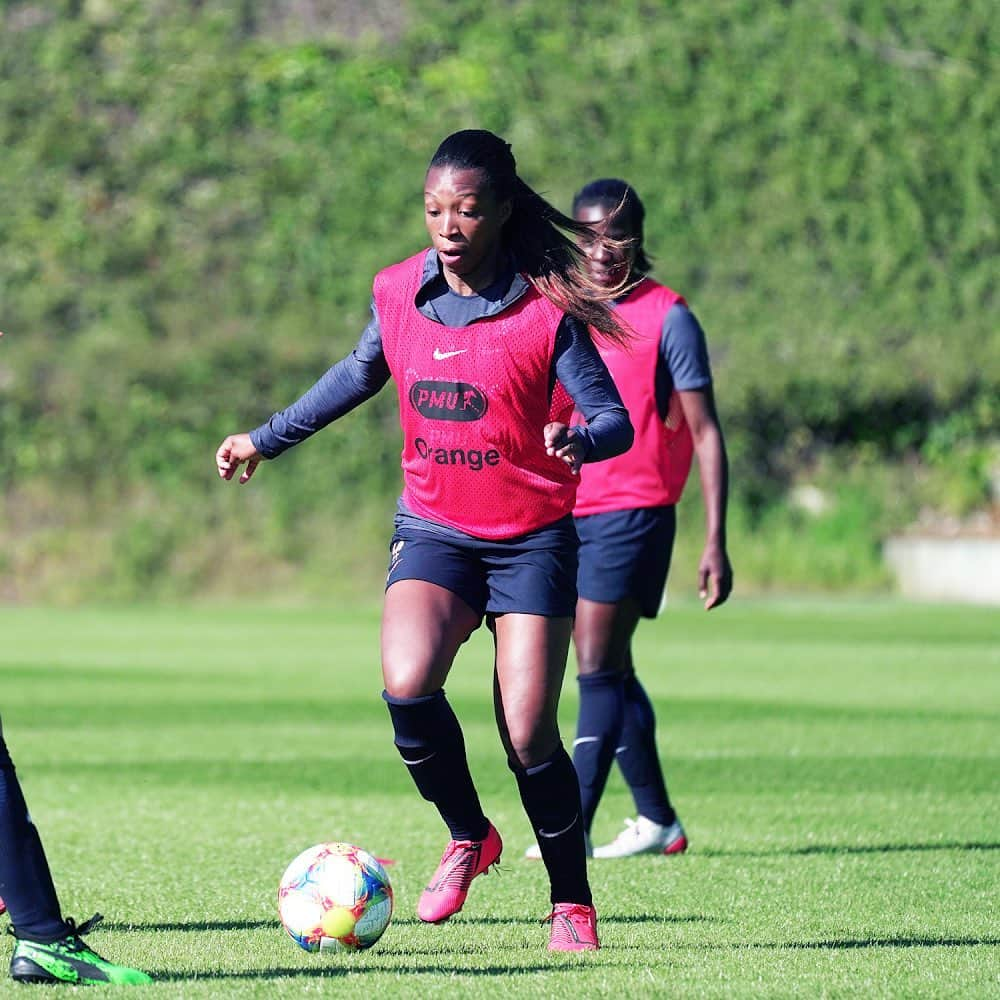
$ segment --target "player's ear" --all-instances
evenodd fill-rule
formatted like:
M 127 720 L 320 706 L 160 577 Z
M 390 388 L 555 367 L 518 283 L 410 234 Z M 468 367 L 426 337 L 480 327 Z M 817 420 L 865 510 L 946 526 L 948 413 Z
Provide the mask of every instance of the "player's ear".
M 501 225 L 505 225 L 512 215 L 513 207 L 513 199 L 507 199 L 499 205 Z

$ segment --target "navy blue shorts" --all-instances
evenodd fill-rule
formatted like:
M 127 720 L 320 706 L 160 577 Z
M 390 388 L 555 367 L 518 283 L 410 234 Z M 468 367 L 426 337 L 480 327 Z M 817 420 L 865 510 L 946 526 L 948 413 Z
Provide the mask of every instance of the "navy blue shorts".
M 528 613 L 549 617 L 571 617 L 575 616 L 578 542 L 572 517 L 568 516 L 555 523 L 514 539 L 494 540 L 477 539 L 448 529 L 438 530 L 414 527 L 412 523 L 397 524 L 390 546 L 390 558 L 385 589 L 402 580 L 415 579 L 436 584 L 456 594 L 478 614 Z
M 671 558 L 676 526 L 675 506 L 658 507 L 610 512 L 577 517 L 575 521 L 580 543 L 577 585 L 580 597 L 594 602 L 616 603 L 630 597 L 638 602 L 643 617 L 655 618 L 660 608 Z

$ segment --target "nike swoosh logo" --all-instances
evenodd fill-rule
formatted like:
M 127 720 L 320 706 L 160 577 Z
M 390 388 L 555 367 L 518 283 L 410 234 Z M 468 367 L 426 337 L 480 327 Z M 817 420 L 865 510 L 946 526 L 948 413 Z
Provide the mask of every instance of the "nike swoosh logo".
M 437 361 L 441 361 L 466 352 L 469 349 L 463 349 L 445 352 L 437 348 L 435 348 L 432 355 L 433 359 Z
M 561 830 L 552 833 L 539 829 L 537 832 L 540 837 L 544 837 L 548 839 L 554 839 L 568 832 L 576 823 L 579 817 L 579 813 L 568 826 Z

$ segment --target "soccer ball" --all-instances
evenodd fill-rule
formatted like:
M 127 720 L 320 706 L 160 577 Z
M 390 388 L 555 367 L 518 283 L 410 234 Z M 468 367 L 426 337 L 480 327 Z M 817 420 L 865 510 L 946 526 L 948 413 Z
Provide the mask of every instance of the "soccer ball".
M 367 948 L 375 944 L 389 924 L 393 907 L 393 890 L 384 868 L 371 854 L 351 844 L 330 842 L 316 845 L 299 854 L 287 868 L 279 885 L 278 906 L 281 922 L 292 939 L 306 951 L 352 951 Z

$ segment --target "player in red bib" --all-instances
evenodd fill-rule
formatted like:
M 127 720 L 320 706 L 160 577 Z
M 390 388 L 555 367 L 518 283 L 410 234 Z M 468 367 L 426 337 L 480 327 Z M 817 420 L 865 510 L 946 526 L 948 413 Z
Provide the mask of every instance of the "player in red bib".
M 636 334 L 627 351 L 605 343 L 598 348 L 614 377 L 635 427 L 635 444 L 627 453 L 583 470 L 574 514 L 581 543 L 574 642 L 578 661 L 580 705 L 573 761 L 580 781 L 584 822 L 588 835 L 612 762 L 616 760 L 629 786 L 638 815 L 612 843 L 591 850 L 596 858 L 682 853 L 688 839 L 669 798 L 657 751 L 654 710 L 637 676 L 630 644 L 641 617 L 655 617 L 661 604 L 674 540 L 675 511 L 690 470 L 693 454 L 697 454 L 706 514 L 706 539 L 698 571 L 699 591 L 708 610 L 720 606 L 731 592 L 732 572 L 726 550 L 727 457 L 715 406 L 707 349 L 701 328 L 680 295 L 648 277 L 650 264 L 643 247 L 644 207 L 634 189 L 622 180 L 606 179 L 589 183 L 574 198 L 574 218 L 599 226 L 614 242 L 592 242 L 586 246 L 592 277 L 610 288 L 627 281 L 628 290 L 616 303 L 616 313 Z M 539 857 L 538 845 L 528 848 L 527 857 Z
M 578 782 L 558 731 L 557 712 L 576 603 L 577 540 L 572 517 L 580 465 L 621 454 L 633 440 L 628 414 L 586 327 L 610 342 L 628 340 L 609 304 L 620 290 L 593 279 L 576 243 L 585 234 L 600 243 L 606 238 L 556 211 L 520 179 L 508 144 L 490 132 L 470 129 L 447 137 L 432 158 L 425 180 L 425 219 L 432 247 L 379 273 L 374 282 L 371 319 L 354 351 L 326 373 L 304 396 L 252 432 L 225 438 L 216 455 L 219 475 L 228 480 L 246 462 L 240 481 L 246 483 L 262 459 L 275 457 L 395 381 L 403 436 L 403 488 L 394 525 L 382 623 L 382 669 L 396 746 L 422 796 L 435 804 L 452 837 L 417 906 L 419 918 L 441 923 L 463 908 L 472 880 L 500 860 L 501 838 L 484 813 L 469 772 L 462 731 L 442 689 L 460 645 L 486 618 L 495 640 L 494 700 L 500 735 L 527 814 L 540 842 L 551 886 L 550 950 L 592 950 L 599 946 L 589 884 Z M 570 428 L 573 404 L 586 418 L 586 426 Z

